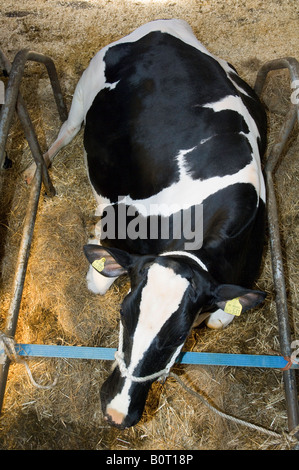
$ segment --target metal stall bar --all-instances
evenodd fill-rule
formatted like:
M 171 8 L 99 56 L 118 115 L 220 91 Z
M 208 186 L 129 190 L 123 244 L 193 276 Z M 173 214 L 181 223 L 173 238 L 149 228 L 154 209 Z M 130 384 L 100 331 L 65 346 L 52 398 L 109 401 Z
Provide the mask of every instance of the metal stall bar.
M 49 178 L 46 165 L 42 156 L 42 153 L 30 118 L 19 89 L 24 71 L 25 65 L 28 60 L 42 63 L 46 66 L 50 80 L 59 115 L 62 122 L 66 120 L 68 116 L 66 107 L 64 103 L 62 94 L 55 66 L 51 58 L 26 49 L 17 52 L 12 67 L 9 62 L 0 49 L 0 64 L 10 77 L 7 87 L 5 99 L 5 103 L 2 107 L 0 115 L 0 170 L 3 166 L 5 151 L 5 147 L 9 131 L 16 107 L 18 115 L 24 129 L 25 137 L 29 144 L 34 160 L 42 165 L 43 181 L 48 195 L 55 195 L 55 190 Z
M 270 239 L 272 266 L 273 276 L 276 294 L 276 307 L 278 320 L 281 354 L 285 357 L 291 358 L 291 336 L 287 303 L 287 299 L 283 263 L 280 240 L 278 212 L 273 179 L 273 175 L 279 159 L 287 141 L 294 127 L 297 119 L 299 123 L 299 104 L 291 103 L 290 107 L 286 118 L 274 144 L 269 153 L 265 168 L 265 174 L 266 178 L 268 207 L 267 209 Z M 283 370 L 283 374 L 285 393 L 288 416 L 288 423 L 289 431 L 294 433 L 297 439 L 299 439 L 299 417 L 298 394 L 296 383 L 296 376 L 294 370 Z M 290 73 L 292 83 L 299 79 L 299 63 L 295 58 L 282 58 L 265 63 L 258 72 L 254 89 L 258 95 L 261 95 L 268 73 L 273 70 L 288 68 Z
M 13 285 L 13 293 L 6 321 L 5 334 L 10 337 L 14 337 L 16 330 L 30 249 L 40 194 L 42 181 L 43 180 L 46 190 L 49 195 L 55 195 L 55 190 L 51 182 L 33 126 L 19 89 L 25 66 L 27 60 L 36 61 L 44 64 L 47 68 L 59 114 L 62 121 L 67 120 L 67 110 L 63 100 L 60 86 L 54 63 L 50 58 L 25 49 L 20 51 L 16 56 L 11 67 L 9 62 L 0 50 L 0 64 L 9 76 L 5 99 L 5 103 L 2 107 L 0 115 L 0 168 L 2 168 L 4 157 L 5 147 L 10 126 L 16 109 L 35 161 L 37 167 L 30 191 L 28 205 L 25 218 L 22 238 L 19 251 L 15 275 Z M 6 354 L 2 354 L 0 360 L 0 412 L 2 407 L 10 362 L 10 360 Z

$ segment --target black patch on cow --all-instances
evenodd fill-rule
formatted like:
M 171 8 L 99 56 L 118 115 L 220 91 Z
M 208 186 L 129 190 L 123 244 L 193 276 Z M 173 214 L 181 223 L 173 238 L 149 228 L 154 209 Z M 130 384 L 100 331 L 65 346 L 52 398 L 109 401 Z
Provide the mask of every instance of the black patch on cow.
M 230 133 L 233 147 L 236 141 L 234 134 L 241 132 L 247 133 L 248 129 L 243 118 L 239 113 L 229 110 L 215 113 L 212 109 L 204 108 L 204 104 L 217 101 L 229 95 L 237 95 L 237 91 L 218 62 L 195 48 L 166 33 L 153 32 L 135 42 L 119 44 L 109 48 L 104 57 L 107 83 L 119 82 L 114 89 L 105 88 L 99 92 L 87 114 L 84 141 L 87 156 L 91 182 L 97 192 L 115 202 L 119 195 L 129 195 L 134 199 L 148 198 L 180 179 L 176 158 L 180 150 L 201 147 L 204 152 L 196 151 L 191 160 L 192 174 L 196 178 L 200 172 L 206 178 L 225 174 L 225 167 L 207 164 L 207 155 L 211 155 L 208 144 L 200 145 L 201 140 L 209 139 L 212 135 L 224 136 L 226 146 L 230 145 Z M 241 138 L 242 153 L 232 163 L 228 162 L 229 172 L 236 171 L 248 163 L 251 149 L 247 148 L 244 154 L 246 144 Z M 217 139 L 211 145 L 216 148 Z
M 249 184 L 240 183 L 230 186 L 209 197 L 204 201 L 203 214 L 204 226 L 203 245 L 200 251 L 194 253 L 204 262 L 213 278 L 220 283 L 230 283 L 250 288 L 258 275 L 264 243 L 265 231 L 265 204 L 257 195 L 253 186 Z
M 217 176 L 222 177 L 234 174 L 251 162 L 252 158 L 252 149 L 247 138 L 241 134 L 236 133 L 232 134 L 216 135 L 198 146 L 191 152 L 185 155 L 185 168 L 187 172 L 194 179 L 206 179 Z M 224 111 L 219 114 L 225 113 L 229 113 Z

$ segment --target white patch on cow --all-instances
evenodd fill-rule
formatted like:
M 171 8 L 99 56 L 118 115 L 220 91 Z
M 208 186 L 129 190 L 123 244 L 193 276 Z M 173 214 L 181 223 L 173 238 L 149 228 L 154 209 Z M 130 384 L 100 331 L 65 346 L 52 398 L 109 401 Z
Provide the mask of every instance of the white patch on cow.
M 174 272 L 171 268 L 162 266 L 156 263 L 149 268 L 147 282 L 142 291 L 140 306 L 140 314 L 138 323 L 134 334 L 133 347 L 130 366 L 133 370 L 136 366 L 149 346 L 164 324 L 179 307 L 185 292 L 189 285 L 188 280 Z
M 134 333 L 130 364 L 127 369 L 129 374 L 133 374 L 134 370 L 148 349 L 151 343 L 165 323 L 178 308 L 189 285 L 189 282 L 170 268 L 155 263 L 150 268 L 148 272 L 147 282 L 142 291 L 140 306 L 140 313 L 137 326 Z M 132 383 L 131 378 L 126 378 L 122 389 L 107 406 L 107 409 L 115 410 L 125 416 L 127 415 L 131 399 L 129 394 L 129 390 Z M 175 352 L 176 357 L 183 345 L 182 343 Z
M 191 259 L 197 263 L 200 267 L 206 271 L 208 271 L 206 265 L 196 256 L 191 253 L 184 251 L 173 251 L 171 252 L 165 252 L 160 255 L 161 256 L 182 256 L 187 257 Z
M 131 400 L 129 393 L 129 389 L 130 389 L 132 383 L 130 379 L 125 379 L 125 382 L 121 390 L 121 392 L 116 395 L 107 406 L 106 410 L 109 412 L 108 410 L 115 410 L 119 413 L 123 415 L 125 417 L 128 413 L 129 407 Z M 122 423 L 117 423 L 120 424 Z
M 106 84 L 106 87 L 104 88 L 109 88 L 107 89 L 111 90 L 115 89 L 118 84 L 120 81 L 119 79 L 118 81 L 111 84 Z
M 185 164 L 185 159 L 184 157 L 189 153 L 193 151 L 196 147 L 195 145 L 194 147 L 187 150 L 181 150 L 177 156 L 177 161 L 179 169 L 180 180 L 181 180 L 186 177 L 187 174 Z
M 164 189 L 147 199 L 139 200 L 134 200 L 128 196 L 123 200 L 126 204 L 138 207 L 138 211 L 144 216 L 155 215 L 169 216 L 177 211 L 178 207 L 184 209 L 201 204 L 206 198 L 231 185 L 239 183 L 251 183 L 255 187 L 257 194 L 263 198 L 264 193 L 261 188 L 262 182 L 256 169 L 256 163 L 253 161 L 246 166 L 234 174 L 221 177 L 216 176 L 205 180 L 194 180 L 186 173 L 179 181 Z
M 204 144 L 212 139 L 218 135 L 219 134 L 214 134 L 207 138 L 201 139 L 200 143 L 201 145 Z
M 215 102 L 207 103 L 203 105 L 202 106 L 202 107 L 209 108 L 213 109 L 214 112 L 217 112 L 225 110 L 232 110 L 237 112 L 243 116 L 244 108 L 244 107 L 241 100 L 238 96 L 231 95 L 229 95 Z

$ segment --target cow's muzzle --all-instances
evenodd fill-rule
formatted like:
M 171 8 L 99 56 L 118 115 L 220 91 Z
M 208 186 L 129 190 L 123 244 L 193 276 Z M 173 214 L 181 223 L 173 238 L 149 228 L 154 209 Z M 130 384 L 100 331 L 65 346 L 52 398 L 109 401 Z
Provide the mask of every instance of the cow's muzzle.
M 101 391 L 101 397 L 102 409 L 106 420 L 114 426 L 121 428 L 129 427 L 135 425 L 141 418 L 149 389 L 152 383 L 157 379 L 161 381 L 165 380 L 169 374 L 170 370 L 182 348 L 183 344 L 177 348 L 164 369 L 158 371 L 148 375 L 139 377 L 132 374 L 124 361 L 123 342 L 123 327 L 120 322 L 119 341 L 119 346 L 118 350 L 115 354 L 116 366 L 110 376 L 103 385 Z

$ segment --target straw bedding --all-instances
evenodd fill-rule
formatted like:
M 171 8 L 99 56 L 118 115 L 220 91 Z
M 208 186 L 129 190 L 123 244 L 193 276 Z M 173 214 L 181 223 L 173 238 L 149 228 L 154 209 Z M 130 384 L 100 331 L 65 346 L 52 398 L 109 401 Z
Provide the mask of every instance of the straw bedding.
M 103 46 L 150 20 L 175 17 L 187 20 L 200 40 L 214 53 L 230 61 L 252 86 L 258 69 L 266 60 L 298 54 L 298 10 L 295 0 L 283 1 L 163 0 L 125 1 L 116 0 L 74 1 L 39 1 L 2 0 L 0 21 L 0 40 L 2 49 L 11 61 L 18 50 L 27 47 L 50 56 L 55 62 L 68 108 L 77 81 L 92 56 Z M 155 382 L 150 392 L 143 418 L 134 428 L 122 431 L 109 427 L 103 419 L 100 409 L 99 394 L 101 384 L 110 371 L 110 362 L 62 360 L 30 360 L 30 366 L 35 380 L 43 384 L 51 383 L 57 376 L 57 385 L 50 390 L 36 389 L 29 383 L 24 366 L 14 363 L 10 369 L 3 412 L 0 422 L 0 449 L 158 449 L 162 450 L 249 449 L 286 449 L 290 446 L 284 439 L 278 440 L 221 419 L 188 394 L 170 377 L 164 385 Z M 127 277 L 119 278 L 105 296 L 101 297 L 92 294 L 86 289 L 85 276 L 88 266 L 81 248 L 92 235 L 95 205 L 83 163 L 81 131 L 71 144 L 59 154 L 50 172 L 57 194 L 52 200 L 42 191 L 16 336 L 17 342 L 117 347 L 119 306 L 129 287 Z M 287 418 L 281 372 L 274 370 L 245 369 L 216 367 L 176 366 L 175 371 L 195 389 L 199 390 L 218 407 L 239 417 L 280 432 L 287 429 Z M 261 354 L 278 354 L 279 339 L 268 241 L 262 267 L 256 287 L 266 291 L 268 296 L 263 306 L 237 319 L 225 330 L 216 332 L 203 328 L 193 331 L 186 344 L 185 350 L 215 352 Z M 11 294 L 14 266 L 22 233 L 28 190 L 20 175 L 32 157 L 19 123 L 15 119 L 7 144 L 7 152 L 14 166 L 1 174 L 5 189 L 1 195 L 0 254 L 1 269 L 0 288 L 0 327 L 3 328 Z M 276 174 L 276 181 L 281 221 L 282 244 L 286 271 L 290 318 L 293 337 L 298 339 L 298 174 L 298 139 L 294 131 Z M 44 151 L 56 136 L 60 125 L 45 70 L 38 64 L 28 64 L 22 84 L 22 92 L 31 114 L 41 146 Z M 273 144 L 289 104 L 290 92 L 288 72 L 273 72 L 264 93 L 264 99 L 269 111 L 269 145 Z

